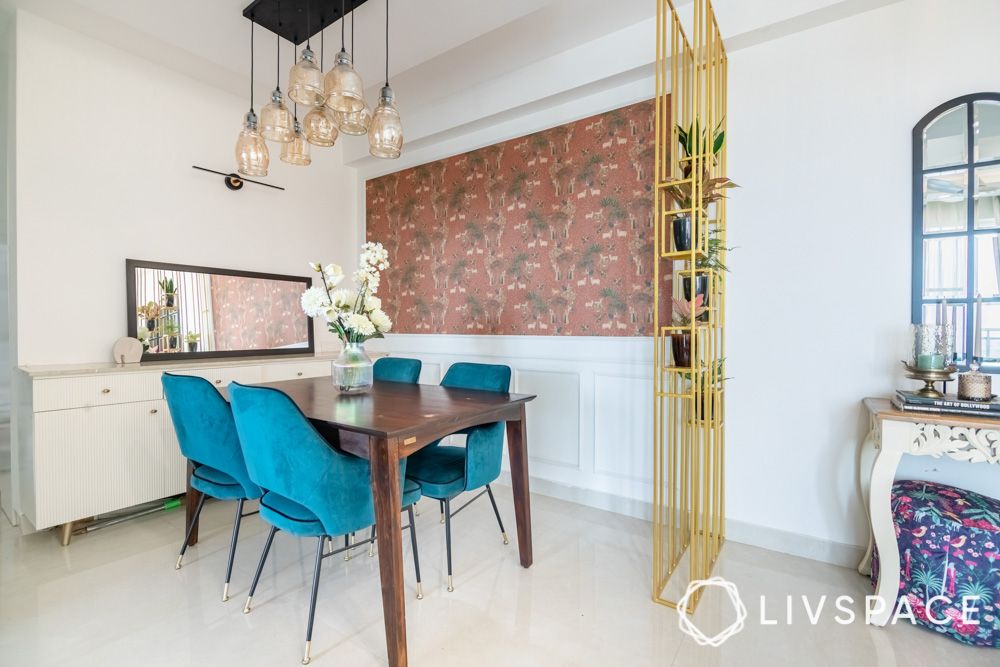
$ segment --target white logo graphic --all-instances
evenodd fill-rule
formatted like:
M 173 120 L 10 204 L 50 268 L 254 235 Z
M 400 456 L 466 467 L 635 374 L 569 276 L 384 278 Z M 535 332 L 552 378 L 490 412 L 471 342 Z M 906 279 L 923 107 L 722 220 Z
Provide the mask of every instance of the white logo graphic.
M 706 580 L 695 580 L 691 581 L 683 597 L 678 601 L 677 608 L 679 619 L 678 624 L 680 629 L 694 639 L 699 646 L 706 646 L 719 647 L 728 639 L 742 630 L 747 616 L 747 611 L 735 584 L 721 577 L 716 576 Z M 736 619 L 731 625 L 713 637 L 708 637 L 698 628 L 692 622 L 689 615 L 684 611 L 687 607 L 689 600 L 695 592 L 702 588 L 715 586 L 725 590 L 735 609 Z

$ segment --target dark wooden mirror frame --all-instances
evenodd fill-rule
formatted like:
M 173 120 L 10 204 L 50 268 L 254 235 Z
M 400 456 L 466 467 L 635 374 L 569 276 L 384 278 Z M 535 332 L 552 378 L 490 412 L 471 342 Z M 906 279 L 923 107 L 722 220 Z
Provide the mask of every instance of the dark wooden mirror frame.
M 302 283 L 304 290 L 312 285 L 312 278 L 308 277 L 247 271 L 209 267 L 126 259 L 127 335 L 136 338 L 138 331 L 136 293 L 136 269 L 151 269 L 221 275 Z M 143 352 L 142 361 L 160 361 L 220 358 L 274 356 L 306 356 L 315 354 L 315 337 L 312 319 L 301 313 L 302 318 L 307 319 L 308 347 L 292 348 L 240 350 L 158 353 Z

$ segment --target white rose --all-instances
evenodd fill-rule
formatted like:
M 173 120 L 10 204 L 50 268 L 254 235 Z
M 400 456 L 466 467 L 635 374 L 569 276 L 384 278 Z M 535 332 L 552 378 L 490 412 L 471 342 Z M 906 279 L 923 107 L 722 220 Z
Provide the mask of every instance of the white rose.
M 379 332 L 383 333 L 390 332 L 392 325 L 392 321 L 383 310 L 377 309 L 370 313 L 369 318 Z

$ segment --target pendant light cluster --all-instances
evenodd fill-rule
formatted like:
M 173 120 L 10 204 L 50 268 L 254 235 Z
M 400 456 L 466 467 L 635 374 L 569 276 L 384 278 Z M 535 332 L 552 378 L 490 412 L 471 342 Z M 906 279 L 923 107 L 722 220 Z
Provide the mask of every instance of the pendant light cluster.
M 333 68 L 323 76 L 323 45 L 318 66 L 308 38 L 299 60 L 288 73 L 288 95 L 294 110 L 289 110 L 280 87 L 280 36 L 278 40 L 277 81 L 269 103 L 261 110 L 259 120 L 253 109 L 254 24 L 251 19 L 251 103 L 235 148 L 238 173 L 248 176 L 266 176 L 268 172 L 269 151 L 265 140 L 281 144 L 281 160 L 290 164 L 304 166 L 311 164 L 310 146 L 332 147 L 341 133 L 354 136 L 368 135 L 371 156 L 392 159 L 400 157 L 403 141 L 402 126 L 393 91 L 388 83 L 388 0 L 386 4 L 386 80 L 375 111 L 371 112 L 364 98 L 364 86 L 360 76 L 354 68 L 352 56 L 345 48 L 345 8 L 342 0 L 341 17 L 342 48 L 337 54 Z M 300 123 L 298 116 L 298 105 L 310 108 Z M 351 11 L 351 46 L 354 47 L 353 5 Z

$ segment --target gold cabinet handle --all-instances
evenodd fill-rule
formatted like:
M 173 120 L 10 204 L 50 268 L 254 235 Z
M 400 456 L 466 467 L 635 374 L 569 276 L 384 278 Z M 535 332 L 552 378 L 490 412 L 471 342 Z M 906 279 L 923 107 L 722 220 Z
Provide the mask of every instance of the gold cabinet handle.
M 156 414 L 158 413 L 158 409 L 154 408 L 150 410 L 150 414 Z
M 105 388 L 103 389 L 102 390 L 102 394 L 108 394 L 112 391 L 111 390 L 110 388 Z
M 216 381 L 215 379 L 215 384 L 218 385 L 222 383 L 222 381 L 221 379 L 217 379 Z
M 301 377 L 303 374 L 303 372 L 299 371 L 298 373 L 297 371 L 297 376 Z

